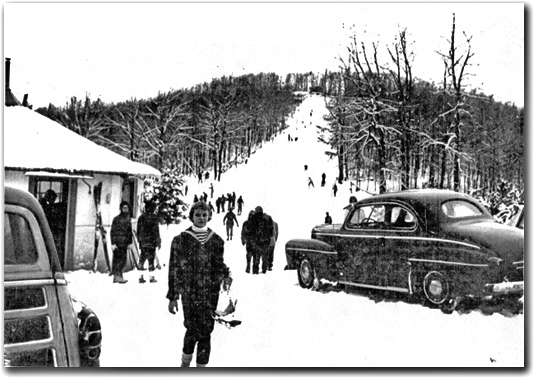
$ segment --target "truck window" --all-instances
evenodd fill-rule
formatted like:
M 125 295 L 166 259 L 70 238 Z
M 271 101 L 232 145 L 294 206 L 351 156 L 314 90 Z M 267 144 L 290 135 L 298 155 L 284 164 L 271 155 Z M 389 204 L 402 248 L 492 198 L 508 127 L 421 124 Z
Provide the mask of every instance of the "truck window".
M 21 215 L 13 213 L 4 213 L 4 265 L 36 264 L 38 257 L 38 253 L 34 238 L 27 220 Z

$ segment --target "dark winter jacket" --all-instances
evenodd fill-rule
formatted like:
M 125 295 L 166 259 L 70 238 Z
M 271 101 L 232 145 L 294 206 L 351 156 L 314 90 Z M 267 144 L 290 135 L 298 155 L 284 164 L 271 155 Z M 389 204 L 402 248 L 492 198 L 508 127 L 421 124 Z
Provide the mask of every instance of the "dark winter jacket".
M 170 300 L 176 300 L 183 296 L 187 296 L 188 301 L 209 303 L 216 306 L 220 285 L 225 278 L 229 277 L 229 270 L 224 261 L 224 242 L 221 237 L 208 228 L 208 238 L 204 244 L 200 243 L 191 227 L 174 238 L 171 245 L 170 259 L 169 264 L 168 292 L 166 297 Z
M 144 213 L 139 217 L 137 225 L 137 235 L 140 247 L 141 248 L 161 248 L 161 241 L 159 227 L 158 216 L 153 213 Z
M 274 232 L 274 227 L 272 218 L 268 215 L 264 213 L 260 212 L 256 212 L 252 217 L 250 224 L 250 240 L 259 247 L 265 247 L 269 245 Z
M 112 223 L 111 228 L 110 236 L 112 245 L 116 245 L 120 248 L 124 248 L 131 244 L 133 235 L 132 231 L 131 220 L 129 214 L 125 214 L 121 213 L 113 219 Z
M 225 224 L 230 227 L 233 227 L 234 223 L 234 222 L 239 226 L 236 215 L 232 212 L 228 212 L 223 219 L 223 224 Z

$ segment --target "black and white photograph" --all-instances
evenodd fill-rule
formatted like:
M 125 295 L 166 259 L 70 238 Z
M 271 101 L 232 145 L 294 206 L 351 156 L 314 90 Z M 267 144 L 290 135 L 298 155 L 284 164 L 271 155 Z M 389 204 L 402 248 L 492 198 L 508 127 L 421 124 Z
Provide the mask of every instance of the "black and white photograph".
M 528 367 L 524 285 L 525 142 L 526 24 L 530 4 L 509 2 L 146 2 L 13 2 L 3 2 L 4 104 L 2 121 L 3 177 L 4 367 L 179 368 L 285 368 L 403 369 L 494 368 L 491 373 Z

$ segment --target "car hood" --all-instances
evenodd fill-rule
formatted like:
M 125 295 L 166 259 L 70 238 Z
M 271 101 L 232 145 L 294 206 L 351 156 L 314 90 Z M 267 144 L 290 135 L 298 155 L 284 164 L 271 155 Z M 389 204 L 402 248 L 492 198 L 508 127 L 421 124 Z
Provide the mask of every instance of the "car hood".
M 313 228 L 312 232 L 312 236 L 315 233 L 336 233 L 341 229 L 342 225 L 343 224 L 322 224 L 324 225 L 319 225 Z
M 524 233 L 522 230 L 492 221 L 464 221 L 455 223 L 442 228 L 442 232 L 455 239 L 470 241 L 489 249 L 494 252 L 502 259 L 509 262 L 516 261 L 523 261 L 524 257 Z

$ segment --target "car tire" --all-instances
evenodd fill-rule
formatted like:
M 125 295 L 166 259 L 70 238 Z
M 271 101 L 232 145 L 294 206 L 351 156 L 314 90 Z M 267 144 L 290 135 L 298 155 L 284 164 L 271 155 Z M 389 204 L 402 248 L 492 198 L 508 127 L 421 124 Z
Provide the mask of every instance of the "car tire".
M 440 306 L 445 303 L 446 303 L 449 298 L 450 294 L 449 282 L 448 281 L 443 273 L 436 271 L 431 271 L 424 276 L 423 285 L 423 291 L 426 299 L 431 305 L 435 305 Z
M 299 284 L 302 288 L 309 289 L 313 287 L 315 279 L 315 275 L 312 264 L 308 258 L 304 256 L 301 260 L 297 271 Z

